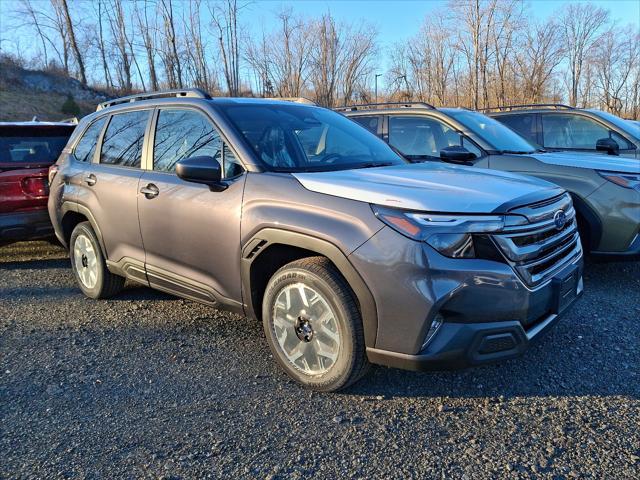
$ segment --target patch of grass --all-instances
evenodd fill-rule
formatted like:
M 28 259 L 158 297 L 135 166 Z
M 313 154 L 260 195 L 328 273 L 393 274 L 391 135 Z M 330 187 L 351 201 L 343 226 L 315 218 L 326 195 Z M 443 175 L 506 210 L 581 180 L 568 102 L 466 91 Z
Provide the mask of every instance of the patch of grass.
M 69 116 L 61 113 L 62 106 L 67 99 L 66 95 L 43 92 L 20 90 L 8 90 L 4 88 L 0 92 L 0 121 L 29 121 L 36 115 L 39 120 L 48 121 L 57 121 Z M 94 111 L 98 102 L 90 102 L 75 100 L 80 109 L 79 118 Z

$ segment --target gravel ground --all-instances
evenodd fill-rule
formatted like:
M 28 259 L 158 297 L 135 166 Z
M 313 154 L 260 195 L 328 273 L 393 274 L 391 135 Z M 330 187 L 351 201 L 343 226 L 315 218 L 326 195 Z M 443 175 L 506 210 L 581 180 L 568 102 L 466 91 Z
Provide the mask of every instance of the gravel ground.
M 640 263 L 587 264 L 585 296 L 555 328 L 520 359 L 460 372 L 414 373 L 380 367 L 348 391 L 338 394 L 314 394 L 293 384 L 275 365 L 256 322 L 132 285 L 109 302 L 85 299 L 75 286 L 64 250 L 34 241 L 0 248 L 0 477 L 5 478 L 483 478 L 640 478 Z

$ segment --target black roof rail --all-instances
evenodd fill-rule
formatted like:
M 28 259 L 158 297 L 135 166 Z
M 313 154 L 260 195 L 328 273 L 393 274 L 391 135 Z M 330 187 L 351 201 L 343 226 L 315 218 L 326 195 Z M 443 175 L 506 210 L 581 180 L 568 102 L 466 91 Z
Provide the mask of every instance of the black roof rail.
M 99 104 L 96 109 L 96 112 L 111 106 L 143 100 L 158 98 L 175 97 L 187 97 L 194 98 L 211 99 L 211 96 L 206 92 L 200 89 L 194 88 L 189 89 L 183 89 L 167 90 L 155 92 L 148 92 L 126 96 L 104 102 Z
M 501 106 L 484 108 L 479 110 L 484 112 L 497 111 L 510 111 L 516 109 L 534 109 L 538 108 L 563 109 L 573 109 L 577 108 L 568 105 L 556 103 L 542 103 L 540 104 L 527 104 L 517 105 Z
M 335 111 L 346 112 L 353 111 L 366 110 L 390 108 L 426 108 L 435 110 L 437 108 L 432 105 L 425 102 L 385 102 L 381 103 L 358 104 L 333 108 Z

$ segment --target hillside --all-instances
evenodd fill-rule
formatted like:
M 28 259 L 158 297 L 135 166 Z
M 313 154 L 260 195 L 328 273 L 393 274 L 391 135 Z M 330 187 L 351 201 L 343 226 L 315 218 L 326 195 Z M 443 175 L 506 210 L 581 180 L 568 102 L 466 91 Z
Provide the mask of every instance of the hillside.
M 25 69 L 10 61 L 0 58 L 0 121 L 16 121 L 31 120 L 35 115 L 41 120 L 58 120 L 71 116 L 60 111 L 69 94 L 80 108 L 80 116 L 93 112 L 97 104 L 109 98 L 106 94 L 83 86 L 76 80 L 61 74 Z

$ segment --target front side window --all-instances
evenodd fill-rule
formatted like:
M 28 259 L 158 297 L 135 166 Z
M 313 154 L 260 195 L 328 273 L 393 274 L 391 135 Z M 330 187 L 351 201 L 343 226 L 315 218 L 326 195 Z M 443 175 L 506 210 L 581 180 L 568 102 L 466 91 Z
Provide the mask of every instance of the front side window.
M 218 107 L 244 138 L 255 154 L 269 170 L 288 172 L 330 171 L 377 166 L 401 164 L 405 163 L 386 143 L 342 115 L 322 108 L 296 104 L 272 103 L 268 104 L 244 103 L 219 103 Z
M 476 155 L 476 157 L 481 157 L 481 151 L 469 141 L 464 142 L 464 136 L 439 120 L 423 116 L 419 117 L 389 117 L 389 143 L 411 160 L 428 159 L 439 159 L 441 150 L 451 146 L 463 146 Z
M 220 135 L 206 116 L 199 112 L 192 110 L 168 109 L 159 112 L 156 128 L 154 144 L 154 158 L 153 167 L 155 171 L 174 172 L 178 162 L 184 159 L 200 156 L 208 156 L 220 163 L 224 178 L 230 178 L 243 172 L 243 168 L 232 152 L 223 142 Z
M 495 118 L 519 134 L 527 140 L 535 144 L 538 142 L 537 137 L 536 118 L 536 114 L 518 114 L 516 115 L 504 115 L 493 118 Z
M 10 126 L 0 126 L 0 164 L 51 164 L 56 161 L 66 144 L 74 128 L 73 126 L 66 127 L 48 126 Z
M 106 116 L 96 121 L 89 126 L 76 146 L 73 155 L 76 160 L 82 162 L 91 162 L 95 152 L 99 136 L 106 121 Z
M 449 114 L 479 138 L 500 153 L 511 153 L 518 154 L 533 153 L 537 148 L 513 130 L 496 120 L 480 113 L 463 109 L 451 109 Z
M 579 115 L 561 114 L 546 114 L 542 116 L 542 121 L 544 141 L 544 146 L 550 148 L 562 148 L 575 149 L 596 150 L 596 143 L 598 139 L 609 138 L 609 130 L 601 124 L 587 117 Z
M 149 115 L 148 109 L 142 111 L 138 111 L 114 114 L 111 118 L 104 135 L 100 159 L 101 164 L 115 165 L 136 168 L 140 168 L 141 164 L 142 152 L 145 132 Z

